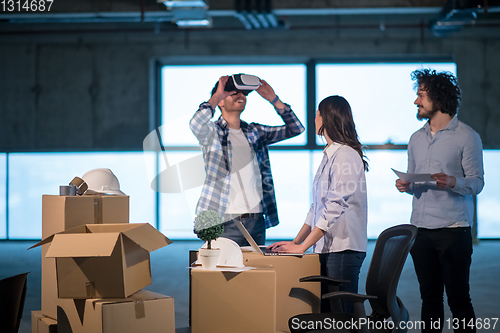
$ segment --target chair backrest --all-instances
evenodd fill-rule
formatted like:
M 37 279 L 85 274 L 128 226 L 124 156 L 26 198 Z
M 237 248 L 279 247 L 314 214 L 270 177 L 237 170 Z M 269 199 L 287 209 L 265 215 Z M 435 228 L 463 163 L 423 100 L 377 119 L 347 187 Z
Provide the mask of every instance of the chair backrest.
M 386 318 L 390 317 L 399 306 L 396 294 L 397 287 L 402 270 L 417 233 L 417 227 L 408 224 L 391 227 L 381 233 L 377 240 L 367 276 L 366 281 L 366 294 L 377 296 L 377 299 L 369 299 L 373 311 L 371 315 L 380 316 Z
M 10 333 L 14 333 L 18 332 L 23 311 L 27 288 L 27 278 L 28 272 L 0 280 L 0 318 L 1 332 Z

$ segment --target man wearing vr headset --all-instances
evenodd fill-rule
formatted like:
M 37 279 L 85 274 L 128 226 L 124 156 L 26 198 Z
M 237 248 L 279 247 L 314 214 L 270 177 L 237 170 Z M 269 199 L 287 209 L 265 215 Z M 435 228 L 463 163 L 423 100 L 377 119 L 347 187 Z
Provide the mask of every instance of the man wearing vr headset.
M 222 76 L 213 88 L 211 98 L 206 102 L 202 103 L 190 122 L 190 128 L 198 140 L 202 149 L 205 163 L 206 178 L 196 210 L 196 215 L 205 210 L 216 210 L 224 219 L 224 230 L 222 237 L 230 238 L 241 246 L 249 245 L 246 240 L 233 222 L 234 219 L 240 219 L 258 245 L 265 245 L 265 229 L 279 224 L 277 209 L 268 151 L 268 145 L 299 135 L 305 128 L 289 106 L 281 101 L 267 82 L 251 75 L 237 74 L 230 76 Z M 285 123 L 281 126 L 271 126 L 254 123 L 247 124 L 240 117 L 245 108 L 248 94 L 253 90 L 272 104 Z M 222 116 L 216 121 L 211 121 L 217 106 L 221 109 Z

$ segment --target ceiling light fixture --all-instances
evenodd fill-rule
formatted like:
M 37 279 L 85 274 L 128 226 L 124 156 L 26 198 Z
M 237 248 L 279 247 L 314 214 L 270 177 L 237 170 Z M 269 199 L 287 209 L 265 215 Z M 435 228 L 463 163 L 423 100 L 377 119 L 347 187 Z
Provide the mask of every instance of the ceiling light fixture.
M 202 27 L 212 27 L 212 19 L 207 12 L 209 7 L 206 1 L 198 0 L 186 0 L 164 1 L 160 0 L 157 2 L 163 3 L 172 14 L 172 22 L 183 28 Z

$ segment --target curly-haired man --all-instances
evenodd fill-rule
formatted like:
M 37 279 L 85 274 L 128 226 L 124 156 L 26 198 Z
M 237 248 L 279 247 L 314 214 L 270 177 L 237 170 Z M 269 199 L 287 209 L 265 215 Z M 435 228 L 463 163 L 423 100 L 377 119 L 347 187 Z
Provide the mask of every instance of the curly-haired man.
M 469 277 L 472 254 L 472 244 L 471 229 L 474 209 L 473 196 L 480 193 L 484 185 L 483 174 L 482 143 L 479 135 L 470 127 L 458 120 L 456 115 L 460 100 L 460 88 L 453 74 L 427 69 L 413 71 L 411 75 L 417 89 L 417 98 L 414 103 L 418 108 L 417 119 L 428 119 L 427 123 L 412 135 L 408 147 L 408 173 L 428 173 L 435 182 L 413 183 L 397 180 L 395 185 L 399 191 L 413 195 L 413 208 L 410 222 L 418 227 L 418 234 L 411 252 L 419 284 L 422 301 L 421 317 L 426 325 L 422 332 L 441 332 L 444 325 L 444 314 L 443 295 L 445 289 L 452 314 L 455 332 L 474 332 L 475 315 L 469 292 Z

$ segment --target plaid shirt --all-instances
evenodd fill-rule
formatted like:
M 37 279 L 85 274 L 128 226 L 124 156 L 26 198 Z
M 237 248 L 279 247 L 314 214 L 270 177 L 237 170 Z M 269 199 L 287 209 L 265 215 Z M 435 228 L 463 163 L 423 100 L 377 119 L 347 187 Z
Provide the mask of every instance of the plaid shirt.
M 201 195 L 196 208 L 196 215 L 205 210 L 215 210 L 224 218 L 229 199 L 232 159 L 232 147 L 228 139 L 229 130 L 227 122 L 222 116 L 215 122 L 210 121 L 215 111 L 208 102 L 203 102 L 190 121 L 190 127 L 200 144 L 204 157 L 206 176 Z M 256 156 L 262 182 L 263 206 L 266 228 L 279 224 L 274 187 L 269 158 L 268 145 L 296 136 L 306 129 L 287 104 L 284 109 L 275 109 L 282 118 L 285 124 L 281 126 L 269 126 L 256 123 L 248 123 L 241 121 L 240 126 Z

